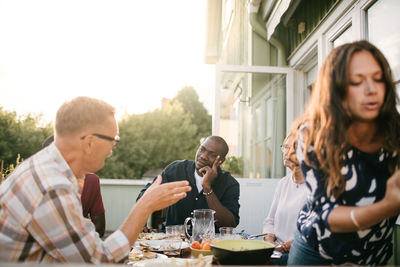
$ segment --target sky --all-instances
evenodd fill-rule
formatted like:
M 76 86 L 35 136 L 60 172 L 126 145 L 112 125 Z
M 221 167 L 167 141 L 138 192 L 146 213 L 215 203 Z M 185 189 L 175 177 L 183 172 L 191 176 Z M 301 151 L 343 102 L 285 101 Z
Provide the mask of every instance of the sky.
M 198 92 L 200 100 L 211 113 L 212 108 L 215 67 L 204 63 L 204 54 L 206 15 L 206 0 L 155 0 L 151 1 L 119 0 L 0 0 L 0 106 L 9 111 L 16 111 L 19 116 L 29 113 L 42 114 L 45 121 L 52 121 L 59 106 L 64 102 L 76 96 L 83 95 L 103 99 L 117 108 L 119 116 L 124 113 L 144 113 L 160 107 L 162 97 L 173 98 L 180 89 L 186 86 L 192 86 Z

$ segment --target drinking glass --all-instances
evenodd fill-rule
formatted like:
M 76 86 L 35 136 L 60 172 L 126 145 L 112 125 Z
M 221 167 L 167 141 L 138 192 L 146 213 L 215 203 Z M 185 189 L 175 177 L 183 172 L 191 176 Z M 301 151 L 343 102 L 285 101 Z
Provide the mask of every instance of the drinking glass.
M 166 240 L 167 246 L 164 250 L 164 254 L 170 257 L 179 257 L 180 255 L 182 243 L 182 239 L 181 234 L 184 233 L 183 227 L 179 225 L 174 225 L 172 226 L 166 226 L 165 231 L 166 229 Z
M 176 234 L 181 237 L 182 240 L 184 241 L 186 238 L 184 225 L 183 224 L 181 225 L 174 225 L 173 227 Z
M 220 234 L 220 238 L 223 239 L 228 239 L 232 238 L 233 234 L 233 229 L 235 228 L 231 227 L 220 227 L 219 230 Z
M 222 237 L 223 236 L 228 235 L 232 235 L 233 233 L 233 229 L 235 228 L 231 227 L 221 227 L 220 226 L 219 231 Z

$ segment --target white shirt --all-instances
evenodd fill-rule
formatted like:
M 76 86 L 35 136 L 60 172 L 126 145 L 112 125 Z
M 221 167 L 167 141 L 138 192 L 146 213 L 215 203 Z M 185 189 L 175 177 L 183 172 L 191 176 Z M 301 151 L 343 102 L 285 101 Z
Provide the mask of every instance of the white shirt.
M 196 180 L 196 185 L 199 193 L 203 190 L 202 183 L 203 176 L 202 178 L 197 172 L 195 168 L 194 175 L 194 176 Z
M 297 217 L 306 200 L 306 188 L 305 184 L 296 184 L 293 180 L 292 174 L 289 174 L 281 179 L 278 184 L 276 189 L 271 207 L 268 215 L 265 219 L 263 225 L 263 233 L 273 233 L 276 237 L 278 242 L 285 242 L 293 239 L 296 228 Z

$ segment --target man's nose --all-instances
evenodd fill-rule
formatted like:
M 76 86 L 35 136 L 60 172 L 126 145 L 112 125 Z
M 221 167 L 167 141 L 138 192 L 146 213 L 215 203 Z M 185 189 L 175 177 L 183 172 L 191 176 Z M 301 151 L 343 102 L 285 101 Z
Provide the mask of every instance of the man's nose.
M 200 158 L 203 159 L 208 160 L 209 158 L 208 154 L 209 153 L 205 152 L 200 154 Z

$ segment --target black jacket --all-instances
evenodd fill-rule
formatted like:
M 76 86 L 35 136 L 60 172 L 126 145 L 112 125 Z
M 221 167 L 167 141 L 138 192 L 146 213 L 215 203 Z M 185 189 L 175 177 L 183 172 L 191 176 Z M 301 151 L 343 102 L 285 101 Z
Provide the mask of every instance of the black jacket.
M 191 212 L 196 209 L 207 209 L 209 208 L 203 192 L 204 191 L 198 192 L 194 175 L 195 167 L 194 161 L 186 160 L 181 161 L 176 161 L 167 166 L 162 173 L 162 183 L 185 180 L 189 181 L 192 190 L 188 192 L 186 197 L 178 202 L 167 208 L 166 225 L 174 225 L 183 224 L 185 219 L 192 216 Z M 218 177 L 216 178 L 211 186 L 214 193 L 224 207 L 231 211 L 234 216 L 236 225 L 239 225 L 239 202 L 240 188 L 239 184 L 234 177 L 231 176 L 229 172 L 224 171 L 218 167 Z M 148 183 L 141 191 L 136 199 L 138 200 L 152 183 Z M 157 177 L 155 177 L 154 182 Z

